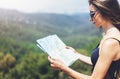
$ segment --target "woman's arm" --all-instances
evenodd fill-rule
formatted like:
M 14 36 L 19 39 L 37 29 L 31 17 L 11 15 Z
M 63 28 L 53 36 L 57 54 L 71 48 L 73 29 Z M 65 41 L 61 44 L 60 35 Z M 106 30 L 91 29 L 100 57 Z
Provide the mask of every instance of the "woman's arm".
M 72 50 L 73 52 L 78 54 L 79 56 L 79 60 L 89 65 L 93 65 L 92 64 L 91 60 L 89 56 L 86 56 L 77 52 L 75 49 L 69 46 L 68 46 L 65 48 Z
M 119 48 L 120 50 L 119 42 L 116 40 L 112 39 L 108 39 L 106 40 L 105 40 L 103 44 L 101 46 L 99 52 L 99 57 L 96 64 L 93 72 L 91 76 L 93 79 L 97 79 L 96 78 L 99 77 L 98 79 L 104 79 L 104 77 L 105 77 L 110 66 L 112 62 L 118 60 L 120 57 L 120 56 L 117 55 L 120 53 L 120 52 Z
M 83 54 L 78 54 L 79 56 L 79 60 L 89 65 L 93 65 L 92 64 L 91 60 L 89 56 L 81 55 Z
M 51 67 L 55 69 L 59 69 L 63 71 L 73 78 L 76 79 L 104 79 L 105 76 L 112 62 L 112 61 L 116 60 L 116 55 L 119 51 L 119 47 L 120 49 L 119 45 L 120 44 L 116 41 L 112 39 L 109 40 L 103 44 L 101 48 L 100 47 L 99 57 L 94 69 L 92 75 L 90 76 L 80 73 L 76 71 L 75 71 L 69 67 L 64 64 L 64 63 L 57 59 L 51 59 L 49 56 L 48 59 L 51 63 Z
M 69 67 L 67 66 L 62 62 L 58 59 L 53 59 L 50 57 L 48 57 L 49 62 L 50 60 L 51 66 L 52 68 L 56 70 L 62 70 L 63 71 L 74 79 L 90 79 L 90 76 L 80 73 L 76 71 L 75 71 Z

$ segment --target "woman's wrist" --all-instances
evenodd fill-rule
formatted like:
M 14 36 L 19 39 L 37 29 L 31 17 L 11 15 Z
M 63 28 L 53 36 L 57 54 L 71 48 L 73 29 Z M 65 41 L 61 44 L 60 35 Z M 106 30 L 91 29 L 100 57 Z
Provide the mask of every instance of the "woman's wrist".
M 65 65 L 63 65 L 62 67 L 61 65 L 61 70 L 65 72 L 69 67 Z

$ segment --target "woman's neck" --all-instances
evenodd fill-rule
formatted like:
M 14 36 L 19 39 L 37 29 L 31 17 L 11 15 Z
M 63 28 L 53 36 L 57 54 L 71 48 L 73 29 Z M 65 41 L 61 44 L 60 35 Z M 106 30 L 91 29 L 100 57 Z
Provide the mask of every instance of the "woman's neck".
M 118 29 L 113 25 L 111 23 L 107 23 L 103 28 L 104 32 L 104 36 L 116 34 L 120 33 Z

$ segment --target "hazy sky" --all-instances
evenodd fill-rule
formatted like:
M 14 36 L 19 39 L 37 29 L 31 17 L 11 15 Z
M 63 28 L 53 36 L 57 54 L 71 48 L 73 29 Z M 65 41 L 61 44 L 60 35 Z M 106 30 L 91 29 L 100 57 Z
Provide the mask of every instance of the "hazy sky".
M 0 8 L 12 9 L 16 9 L 16 10 L 29 13 L 38 12 L 47 12 L 52 13 L 50 12 L 55 13 L 70 13 L 68 14 L 79 12 L 88 12 L 89 10 L 88 4 L 88 0 L 0 0 Z M 120 0 L 119 1 L 120 3 Z

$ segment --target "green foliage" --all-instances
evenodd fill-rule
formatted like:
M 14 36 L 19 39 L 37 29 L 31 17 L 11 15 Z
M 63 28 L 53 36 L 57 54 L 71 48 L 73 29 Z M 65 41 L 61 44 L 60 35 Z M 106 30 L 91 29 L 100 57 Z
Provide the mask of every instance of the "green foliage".
M 56 34 L 64 41 L 66 45 L 72 46 L 74 48 L 79 52 L 86 55 L 90 56 L 90 53 L 95 46 L 96 46 L 99 41 L 101 37 L 100 35 L 100 31 L 95 29 L 88 20 L 88 15 L 84 14 L 76 15 L 72 15 L 52 14 L 25 14 L 17 12 L 1 11 L 0 10 L 1 15 L 0 16 L 0 51 L 3 53 L 0 53 L 0 75 L 5 75 L 0 77 L 0 79 L 71 79 L 68 75 L 62 72 L 52 70 L 49 64 L 47 57 L 36 45 L 36 40 L 44 36 L 52 34 Z M 90 74 L 91 67 L 86 65 L 85 63 L 82 63 L 78 61 L 71 66 L 71 67 L 77 71 L 87 74 Z M 5 68 L 7 71 L 5 74 L 3 71 Z M 11 69 L 11 65 L 15 65 L 12 67 Z
M 0 54 L 0 76 L 2 77 L 6 76 L 4 75 L 9 72 L 11 68 L 13 68 L 15 64 L 16 60 L 11 54 L 3 54 L 1 51 Z
M 47 59 L 47 56 L 45 54 L 41 54 L 35 53 L 36 54 L 32 53 L 28 53 L 30 54 L 26 54 L 16 66 L 15 68 L 10 71 L 10 73 L 6 74 L 4 78 L 5 79 L 59 79 L 57 78 L 58 76 L 58 72 L 56 72 L 52 71 L 50 67 L 49 68 L 49 63 Z

